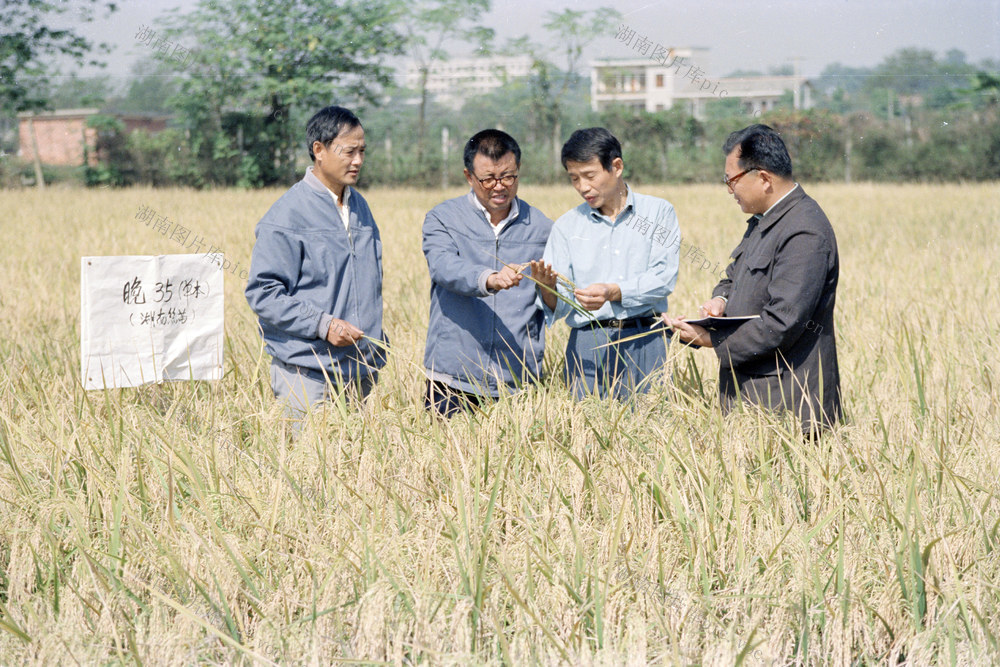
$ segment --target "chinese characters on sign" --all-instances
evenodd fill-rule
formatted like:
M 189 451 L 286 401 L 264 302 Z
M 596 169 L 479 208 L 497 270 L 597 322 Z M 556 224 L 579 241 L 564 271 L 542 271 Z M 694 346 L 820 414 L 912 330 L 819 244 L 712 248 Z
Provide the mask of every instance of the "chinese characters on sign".
M 127 387 L 166 380 L 214 380 L 222 377 L 224 304 L 223 299 L 224 274 L 197 254 L 176 255 L 101 257 L 83 257 L 81 263 L 81 374 L 85 389 Z
M 701 80 L 700 91 L 712 90 L 710 94 L 724 98 L 729 95 L 726 89 L 719 90 L 720 81 L 716 81 L 713 89 L 713 82 L 705 77 L 706 72 L 696 65 L 685 63 L 686 57 L 678 57 L 673 55 L 673 50 L 651 41 L 643 35 L 638 35 L 635 30 L 626 24 L 620 24 L 615 36 L 617 40 L 628 46 L 641 55 L 649 57 L 652 61 L 674 70 L 675 74 L 691 80 L 691 85 L 696 86 Z
M 134 326 L 162 326 L 174 324 L 185 324 L 189 319 L 187 306 L 181 307 L 181 303 L 189 303 L 189 299 L 207 296 L 207 290 L 198 279 L 187 278 L 180 280 L 168 278 L 155 284 L 151 301 L 152 309 L 129 313 L 130 323 Z M 126 280 L 122 293 L 123 303 L 127 305 L 147 305 L 147 298 L 141 280 L 136 276 L 130 281 Z M 174 305 L 170 305 L 176 292 L 177 298 Z M 157 311 L 156 304 L 165 304 Z

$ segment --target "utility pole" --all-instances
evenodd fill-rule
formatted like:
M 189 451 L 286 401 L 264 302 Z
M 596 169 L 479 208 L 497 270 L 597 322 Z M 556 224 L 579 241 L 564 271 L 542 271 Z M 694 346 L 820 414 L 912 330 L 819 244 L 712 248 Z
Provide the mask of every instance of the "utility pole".
M 441 136 L 442 156 L 441 185 L 442 189 L 448 188 L 448 154 L 449 130 L 446 126 L 442 128 Z
M 34 123 L 34 112 L 28 118 L 29 131 L 32 143 L 33 159 L 36 182 L 37 189 L 45 189 L 45 183 L 40 160 L 38 143 Z
M 385 138 L 385 142 L 384 142 L 387 167 L 390 183 L 393 179 L 393 170 L 392 147 L 392 142 L 391 133 L 387 131 Z

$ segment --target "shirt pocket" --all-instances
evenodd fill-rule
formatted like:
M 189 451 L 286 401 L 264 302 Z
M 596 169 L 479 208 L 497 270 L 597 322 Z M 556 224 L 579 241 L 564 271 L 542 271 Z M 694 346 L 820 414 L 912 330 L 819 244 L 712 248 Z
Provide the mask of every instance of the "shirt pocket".
M 511 266 L 523 264 L 533 260 L 541 259 L 545 246 L 544 242 L 539 243 L 534 241 L 506 238 L 502 234 L 498 239 L 487 241 L 485 239 L 473 241 L 476 253 L 486 260 L 482 263 L 491 266 L 496 270 L 502 269 L 504 265 Z M 468 258 L 475 260 L 476 254 L 469 253 Z
M 384 279 L 382 262 L 383 258 L 383 245 L 380 237 L 376 236 L 374 239 L 374 249 L 379 280 L 379 295 L 381 295 L 382 291 L 381 281 Z
M 380 236 L 369 226 L 358 226 L 351 228 L 351 243 L 354 255 L 358 261 L 367 263 L 371 258 L 381 263 L 382 253 L 382 248 Z
M 760 252 L 753 252 L 745 257 L 744 262 L 745 272 L 741 278 L 737 278 L 737 287 L 740 293 L 739 302 L 748 310 L 737 314 L 757 314 L 769 301 L 768 291 L 773 260 L 773 256 Z
M 753 277 L 759 277 L 768 275 L 773 259 L 773 255 L 762 252 L 757 252 L 747 257 L 745 261 L 746 271 Z

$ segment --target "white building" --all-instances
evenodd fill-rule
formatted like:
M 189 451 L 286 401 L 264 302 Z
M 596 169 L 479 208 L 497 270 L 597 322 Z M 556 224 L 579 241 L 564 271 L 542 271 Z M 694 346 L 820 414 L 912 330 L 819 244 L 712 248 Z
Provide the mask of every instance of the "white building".
M 495 56 L 489 57 L 454 58 L 444 61 L 435 61 L 430 64 L 427 85 L 428 94 L 439 102 L 459 109 L 466 98 L 487 93 L 503 86 L 512 79 L 528 76 L 531 72 L 532 60 L 530 56 Z M 419 91 L 421 74 L 419 64 L 411 61 L 407 66 L 405 81 L 405 87 Z
M 681 103 L 690 115 L 703 119 L 707 102 L 725 99 L 737 99 L 746 113 L 764 112 L 773 109 L 787 92 L 792 91 L 794 109 L 807 109 L 812 107 L 811 84 L 802 76 L 712 77 L 707 67 L 708 50 L 703 48 L 672 48 L 659 58 L 603 59 L 591 63 L 591 101 L 593 110 L 599 111 L 615 105 L 652 112 L 670 109 L 676 103 Z

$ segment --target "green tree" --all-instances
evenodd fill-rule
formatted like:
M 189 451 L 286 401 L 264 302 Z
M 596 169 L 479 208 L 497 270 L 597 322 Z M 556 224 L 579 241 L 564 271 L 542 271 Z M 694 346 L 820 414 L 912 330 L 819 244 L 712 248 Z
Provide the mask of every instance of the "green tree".
M 328 104 L 339 103 L 354 107 L 372 102 L 389 82 L 390 71 L 383 62 L 383 56 L 400 53 L 403 38 L 396 26 L 396 4 L 390 0 L 347 0 L 340 2 L 259 2 L 255 0 L 201 0 L 194 12 L 172 18 L 167 35 L 190 51 L 190 74 L 179 81 L 179 93 L 171 101 L 191 135 L 191 150 L 202 163 L 205 182 L 234 183 L 241 180 L 252 186 L 295 179 L 295 158 L 303 143 L 301 126 L 292 121 Z M 254 155 L 245 150 L 248 143 L 258 147 Z
M 86 165 L 84 171 L 85 183 L 90 186 L 106 185 L 111 186 L 127 185 L 133 183 L 131 157 L 126 147 L 127 141 L 123 122 L 111 115 L 98 114 L 87 119 L 87 126 L 96 130 L 97 134 L 96 148 L 97 166 Z
M 913 95 L 925 93 L 934 85 L 932 78 L 938 72 L 939 68 L 932 51 L 924 49 L 904 48 L 893 53 L 874 69 L 865 86 L 867 90 L 892 89 L 896 94 Z
M 534 74 L 531 81 L 532 104 L 535 121 L 544 134 L 548 134 L 552 159 L 552 172 L 557 173 L 561 168 L 560 151 L 562 140 L 563 103 L 566 96 L 575 86 L 581 85 L 582 79 L 577 70 L 587 44 L 600 35 L 613 31 L 620 21 L 621 14 L 613 8 L 603 7 L 592 11 L 565 9 L 561 12 L 548 11 L 543 25 L 554 46 L 546 47 L 531 41 L 526 35 L 511 41 L 508 47 L 509 51 L 529 54 L 532 58 Z M 559 66 L 550 60 L 548 54 L 554 51 L 561 54 Z
M 95 49 L 95 45 L 72 28 L 57 28 L 52 25 L 58 23 L 60 16 L 75 9 L 74 18 L 76 23 L 92 21 L 96 9 L 104 6 L 109 13 L 116 9 L 115 3 L 98 0 L 78 0 L 74 2 L 53 2 L 41 0 L 5 0 L 0 6 L 0 111 L 6 114 L 48 108 L 47 78 L 53 71 L 52 58 L 59 56 L 68 57 L 78 65 L 102 65 L 99 61 L 88 57 Z M 107 50 L 106 44 L 97 46 L 98 51 Z
M 53 27 L 60 15 L 76 8 L 76 22 L 87 22 L 93 19 L 95 8 L 104 5 L 109 13 L 115 10 L 115 4 L 110 2 L 105 5 L 99 0 L 80 0 L 76 2 L 51 2 L 43 0 L 6 0 L 0 7 L 0 115 L 11 116 L 23 111 L 36 111 L 49 107 L 48 76 L 54 71 L 51 59 L 60 56 L 69 58 L 78 65 L 102 65 L 99 61 L 87 57 L 95 48 L 92 42 L 71 29 Z M 36 149 L 34 163 L 37 187 L 44 187 L 45 179 Z M 101 43 L 96 50 L 106 52 L 107 46 Z M 29 120 L 33 142 L 34 127 Z
M 972 86 L 970 93 L 983 104 L 989 107 L 995 107 L 1000 104 L 1000 73 L 992 73 L 984 71 L 979 71 L 974 74 L 972 78 Z
M 454 40 L 473 43 L 481 53 L 488 52 L 490 43 L 494 36 L 494 31 L 478 24 L 484 15 L 490 11 L 490 0 L 416 0 L 402 3 L 404 10 L 402 23 L 406 36 L 407 52 L 416 63 L 419 72 L 418 89 L 420 98 L 417 131 L 417 164 L 422 163 L 425 149 L 426 115 L 428 100 L 427 86 L 430 70 L 434 62 L 448 61 L 449 56 L 444 47 L 447 41 Z
M 625 178 L 631 182 L 665 182 L 671 175 L 668 168 L 668 157 L 672 157 L 671 144 L 679 139 L 687 117 L 678 109 L 656 112 L 637 111 L 621 106 L 613 106 L 600 113 L 600 124 L 610 130 L 621 143 L 625 165 Z

